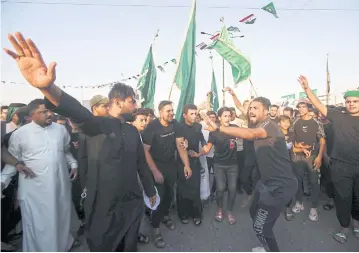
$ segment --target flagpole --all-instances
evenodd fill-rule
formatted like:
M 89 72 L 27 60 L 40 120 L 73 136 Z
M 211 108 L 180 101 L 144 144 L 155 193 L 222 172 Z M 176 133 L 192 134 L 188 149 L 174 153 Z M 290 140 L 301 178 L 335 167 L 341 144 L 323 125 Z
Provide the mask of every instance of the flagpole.
M 329 105 L 329 101 L 330 85 L 330 81 L 329 70 L 328 63 L 329 55 L 327 52 L 327 62 L 326 66 L 327 78 L 327 90 L 326 94 L 327 92 L 326 101 L 326 105 Z
M 257 98 L 258 97 L 257 93 L 252 82 L 250 78 L 247 80 L 249 80 L 251 87 L 251 88 L 254 92 L 254 94 Z M 252 93 L 251 92 L 251 94 L 252 94 Z

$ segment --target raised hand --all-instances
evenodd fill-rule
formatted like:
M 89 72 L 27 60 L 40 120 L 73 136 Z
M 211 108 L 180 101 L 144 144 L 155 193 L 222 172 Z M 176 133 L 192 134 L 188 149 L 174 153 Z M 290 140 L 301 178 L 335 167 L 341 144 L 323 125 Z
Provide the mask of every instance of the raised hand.
M 53 84 L 56 78 L 55 70 L 56 64 L 55 62 L 50 63 L 48 67 L 46 65 L 42 57 L 40 52 L 34 43 L 30 38 L 25 40 L 22 34 L 18 32 L 16 32 L 14 37 L 12 34 L 8 34 L 8 38 L 14 48 L 15 52 L 8 49 L 4 49 L 5 52 L 12 57 L 16 61 L 21 72 L 24 77 L 32 86 L 36 88 L 43 89 L 48 87 Z
M 303 89 L 304 90 L 310 89 L 309 88 L 309 86 L 308 81 L 306 77 L 302 75 L 301 74 L 298 78 L 298 81 L 301 85 Z
M 227 87 L 223 89 L 223 92 L 227 92 L 231 95 L 233 96 L 234 95 L 234 91 L 229 87 Z

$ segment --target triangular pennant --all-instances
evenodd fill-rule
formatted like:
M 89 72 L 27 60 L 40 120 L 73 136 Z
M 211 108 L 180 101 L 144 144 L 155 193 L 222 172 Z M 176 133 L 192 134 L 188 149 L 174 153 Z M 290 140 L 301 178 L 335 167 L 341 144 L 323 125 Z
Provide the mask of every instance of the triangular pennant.
M 240 32 L 240 31 L 238 27 L 231 26 L 227 28 L 227 31 L 232 32 Z
M 273 2 L 270 3 L 260 9 L 264 9 L 263 10 L 268 12 L 271 13 L 274 17 L 278 18 L 276 10 L 274 6 Z
M 165 71 L 163 67 L 160 65 L 156 67 L 161 70 L 163 73 Z
M 177 62 L 177 60 L 176 59 L 172 59 L 171 62 L 173 62 L 175 65 Z

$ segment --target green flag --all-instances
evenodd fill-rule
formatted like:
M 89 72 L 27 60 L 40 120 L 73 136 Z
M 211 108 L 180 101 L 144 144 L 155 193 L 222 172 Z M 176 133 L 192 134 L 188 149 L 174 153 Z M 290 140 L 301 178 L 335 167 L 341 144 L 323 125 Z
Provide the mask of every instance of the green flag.
M 217 112 L 219 108 L 219 104 L 217 88 L 215 76 L 214 69 L 212 69 L 212 73 L 211 90 L 211 94 L 210 101 L 211 107 L 213 111 Z
M 261 8 L 263 9 L 263 10 L 268 12 L 272 14 L 274 17 L 278 18 L 276 10 L 274 6 L 273 2 L 270 3 L 265 6 Z
M 154 109 L 154 100 L 156 81 L 157 76 L 155 62 L 154 64 L 152 44 L 151 45 L 145 62 L 142 68 L 141 74 L 138 83 L 137 88 L 141 93 L 141 107 L 144 108 L 149 108 Z
M 175 85 L 180 89 L 181 93 L 179 101 L 177 105 L 176 118 L 178 121 L 181 119 L 184 105 L 187 104 L 194 104 L 195 88 L 196 66 L 195 56 L 196 40 L 196 0 L 194 0 L 188 28 L 185 40 L 183 46 L 181 50 L 181 55 L 179 59 L 177 69 L 173 83 Z
M 209 47 L 210 49 L 214 49 L 231 65 L 232 69 L 232 74 L 235 84 L 245 80 L 250 77 L 251 73 L 251 64 L 233 44 L 228 32 L 225 26 L 223 26 L 219 37 L 217 37 L 213 43 Z

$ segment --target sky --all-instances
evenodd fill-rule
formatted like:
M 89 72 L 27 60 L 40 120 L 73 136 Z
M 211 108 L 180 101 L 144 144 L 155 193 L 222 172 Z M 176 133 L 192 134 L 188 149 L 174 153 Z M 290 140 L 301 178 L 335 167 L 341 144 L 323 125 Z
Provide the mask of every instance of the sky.
M 298 94 L 301 90 L 296 78 L 301 74 L 308 76 L 312 89 L 317 88 L 320 94 L 325 94 L 326 80 L 326 60 L 329 53 L 329 67 L 331 78 L 332 102 L 342 102 L 341 93 L 348 89 L 359 87 L 359 0 L 274 0 L 279 19 L 260 9 L 271 1 L 267 0 L 197 0 L 197 44 L 208 39 L 201 31 L 213 33 L 221 29 L 220 17 L 224 17 L 224 21 L 227 26 L 237 26 L 245 37 L 233 40 L 238 49 L 251 61 L 252 67 L 251 79 L 258 95 L 268 97 L 274 102 L 280 101 L 281 96 L 294 93 Z M 192 0 L 133 0 L 130 4 L 147 4 L 164 6 L 179 5 L 186 7 L 142 7 L 71 5 L 20 4 L 6 2 L 1 5 L 1 47 L 11 47 L 6 34 L 20 31 L 36 43 L 47 63 L 54 61 L 58 63 L 56 85 L 88 85 L 93 86 L 115 81 L 138 74 L 141 70 L 157 29 L 159 29 L 159 36 L 154 46 L 156 64 L 161 64 L 173 58 L 178 58 L 184 40 L 191 8 Z M 211 83 L 211 64 L 208 50 L 198 52 L 196 59 L 196 104 L 203 101 Z M 7 84 L 1 84 L 1 104 L 7 104 L 11 102 L 28 102 L 41 96 L 40 92 L 26 84 Z M 175 64 L 168 64 L 165 68 L 165 72 L 158 71 L 155 105 L 161 100 L 167 99 L 176 69 Z M 1 56 L 1 80 L 21 83 L 25 83 L 14 61 L 2 51 Z M 64 88 L 67 92 L 79 100 L 87 100 L 97 94 L 108 95 L 109 88 L 82 89 Z M 214 68 L 219 92 L 222 88 L 222 61 L 219 55 L 214 52 Z M 242 100 L 250 97 L 250 86 L 248 81 L 240 82 L 235 91 Z M 225 86 L 234 87 L 230 67 L 226 62 L 225 67 Z M 257 18 L 254 25 L 243 24 L 238 21 L 249 14 L 254 14 Z M 131 1 L 101 0 L 101 4 L 127 4 Z M 72 3 L 88 3 L 99 4 L 96 0 L 77 0 Z M 313 9 L 348 9 L 353 11 L 326 11 Z M 176 103 L 179 97 L 179 93 L 176 89 L 171 99 Z M 230 96 L 226 94 L 226 104 L 232 104 Z M 131 80 L 126 83 L 135 87 L 137 81 Z M 46 2 L 66 2 L 49 0 Z M 218 6 L 230 8 L 212 8 Z M 38 0 L 30 2 L 44 2 Z

